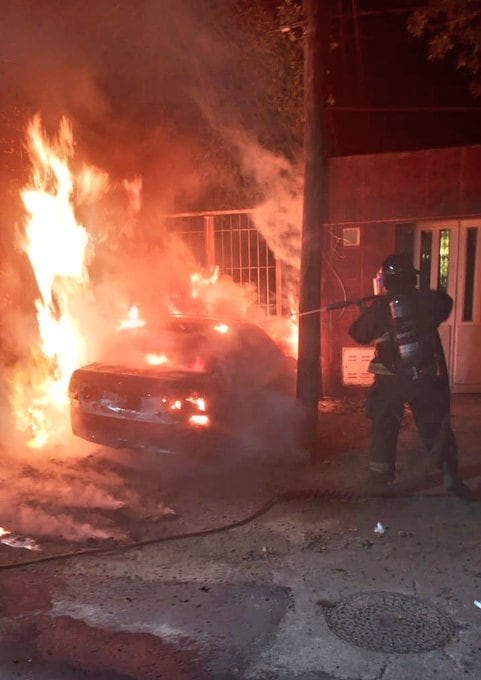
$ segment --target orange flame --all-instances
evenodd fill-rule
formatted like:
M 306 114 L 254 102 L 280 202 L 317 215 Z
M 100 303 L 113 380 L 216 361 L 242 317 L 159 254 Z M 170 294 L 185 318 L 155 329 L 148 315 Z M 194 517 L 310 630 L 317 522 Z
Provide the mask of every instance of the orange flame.
M 137 177 L 132 180 L 124 179 L 122 183 L 125 190 L 126 190 L 128 199 L 128 219 L 126 225 L 122 231 L 124 235 L 131 239 L 134 236 L 137 216 L 142 206 L 142 186 L 143 182 L 141 177 Z
M 82 341 L 75 322 L 74 305 L 88 279 L 85 264 L 85 259 L 88 237 L 85 228 L 76 222 L 71 200 L 74 184 L 67 160 L 73 153 L 72 129 L 66 118 L 61 120 L 57 137 L 50 145 L 37 114 L 27 128 L 27 146 L 32 165 L 31 184 L 20 193 L 26 211 L 25 230 L 22 246 L 30 261 L 38 288 L 39 295 L 35 301 L 39 335 L 37 343 L 31 347 L 30 366 L 19 369 L 13 380 L 12 399 L 18 430 L 30 433 L 29 446 L 42 447 L 66 419 L 66 409 L 68 405 L 68 382 L 74 369 L 80 365 L 83 351 Z
M 71 125 L 65 117 L 61 120 L 57 136 L 50 141 L 41 125 L 40 115 L 30 122 L 27 131 L 27 147 L 32 167 L 31 177 L 21 196 L 25 210 L 25 220 L 22 247 L 30 261 L 38 289 L 35 304 L 37 314 L 38 336 L 32 344 L 29 357 L 20 368 L 15 368 L 11 380 L 11 397 L 18 430 L 29 435 L 29 446 L 40 447 L 59 434 L 63 434 L 68 423 L 68 382 L 73 371 L 85 363 L 86 350 L 79 327 L 79 301 L 85 297 L 87 283 L 86 256 L 89 240 L 85 228 L 77 222 L 73 202 L 74 195 L 78 204 L 96 199 L 109 190 L 108 174 L 97 168 L 84 166 L 75 178 L 72 174 L 69 163 L 74 147 Z M 190 277 L 190 290 L 184 290 L 181 303 L 165 302 L 172 313 L 191 312 L 214 313 L 221 317 L 244 318 L 253 309 L 248 288 L 241 288 L 225 275 L 219 276 L 219 267 L 214 267 L 205 275 L 193 272 Z M 122 183 L 128 194 L 132 222 L 141 208 L 141 178 Z M 290 345 L 293 355 L 297 356 L 297 317 L 293 314 L 286 324 L 284 318 L 279 339 Z M 141 317 L 138 307 L 132 305 L 125 319 L 118 324 L 118 330 L 143 327 L 147 324 Z M 192 416 L 192 423 L 204 425 L 209 423 L 204 399 L 192 398 L 192 403 L 201 412 Z M 169 361 L 164 354 L 145 355 L 145 362 L 160 365 Z M 192 370 L 205 371 L 204 358 L 197 357 Z M 220 333 L 227 333 L 230 327 L 224 322 L 214 327 Z
M 145 357 L 146 362 L 151 365 L 156 366 L 158 366 L 163 365 L 168 363 L 168 357 L 164 354 L 158 354 L 148 353 Z
M 108 173 L 100 169 L 93 166 L 84 165 L 76 178 L 76 202 L 80 204 L 88 201 L 92 201 L 108 191 L 110 186 L 110 179 Z
M 119 330 L 139 328 L 145 327 L 146 323 L 140 316 L 139 309 L 135 304 L 129 310 L 126 318 L 121 321 L 118 326 Z
M 213 327 L 218 332 L 222 334 L 224 334 L 228 333 L 230 329 L 228 325 L 224 323 L 221 323 Z
M 189 422 L 193 425 L 201 426 L 205 426 L 209 425 L 210 421 L 209 417 L 206 415 L 195 414 L 191 416 L 190 415 Z
M 218 282 L 219 278 L 219 266 L 214 267 L 210 276 L 204 276 L 199 272 L 195 272 L 190 275 L 191 285 L 191 294 L 193 298 L 202 297 L 203 290 L 209 287 L 214 285 Z
M 294 309 L 291 309 L 291 313 L 288 320 L 287 337 L 286 341 L 289 355 L 297 359 L 298 354 L 299 336 L 299 319 L 297 313 Z
M 140 211 L 142 204 L 142 194 L 141 196 L 142 186 L 143 182 L 141 177 L 137 177 L 132 180 L 124 179 L 122 183 L 127 193 L 128 197 L 129 205 L 132 216 L 136 214 Z
M 205 399 L 201 397 L 191 396 L 186 399 L 186 401 L 191 403 L 195 405 L 198 409 L 200 411 L 206 411 L 206 403 Z

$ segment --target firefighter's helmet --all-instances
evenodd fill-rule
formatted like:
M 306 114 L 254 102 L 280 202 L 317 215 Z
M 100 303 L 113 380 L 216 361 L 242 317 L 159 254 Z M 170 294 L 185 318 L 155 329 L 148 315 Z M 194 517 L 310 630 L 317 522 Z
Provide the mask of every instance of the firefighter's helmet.
M 419 272 L 415 269 L 409 257 L 403 254 L 393 254 L 386 258 L 382 263 L 377 275 L 378 283 L 379 288 L 391 292 L 395 292 L 407 290 L 416 287 L 417 283 L 417 276 Z

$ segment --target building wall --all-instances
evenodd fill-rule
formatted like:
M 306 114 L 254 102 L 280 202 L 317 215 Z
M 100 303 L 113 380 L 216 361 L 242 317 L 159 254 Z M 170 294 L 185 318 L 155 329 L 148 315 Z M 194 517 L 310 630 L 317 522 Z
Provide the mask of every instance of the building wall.
M 336 224 L 353 222 L 357 223 L 393 220 L 401 221 L 440 217 L 478 215 L 481 211 L 481 146 L 464 147 L 426 150 L 400 153 L 392 153 L 334 158 L 330 159 L 330 222 Z
M 330 159 L 330 223 L 324 232 L 323 287 L 322 294 L 323 304 L 345 299 L 353 299 L 373 294 L 372 280 L 383 259 L 394 251 L 409 250 L 416 222 L 439 218 L 481 216 L 481 146 L 464 147 L 336 158 Z M 355 392 L 363 388 L 342 385 L 342 347 L 357 347 L 348 334 L 349 325 L 358 315 L 357 305 L 340 311 L 322 312 L 322 363 L 324 396 Z M 343 229 L 359 227 L 359 246 L 343 245 Z
M 383 258 L 395 250 L 395 225 L 391 223 L 373 223 L 358 226 L 360 231 L 360 246 L 344 246 L 342 238 L 343 226 L 331 225 L 326 234 L 324 251 L 328 257 L 324 257 L 325 267 L 323 278 L 324 284 L 322 294 L 323 304 L 345 300 L 353 300 L 373 294 L 373 279 Z M 359 311 L 357 306 L 351 306 L 340 310 L 322 313 L 321 318 L 322 338 L 322 365 L 324 388 L 324 394 L 331 395 L 347 389 L 342 386 L 342 347 L 357 346 L 348 333 L 349 326 L 357 316 Z

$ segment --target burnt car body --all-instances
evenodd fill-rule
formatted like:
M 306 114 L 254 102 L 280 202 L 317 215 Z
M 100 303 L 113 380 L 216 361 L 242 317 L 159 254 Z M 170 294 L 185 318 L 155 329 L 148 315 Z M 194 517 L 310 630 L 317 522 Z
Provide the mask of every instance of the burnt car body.
M 295 364 L 258 325 L 247 323 L 234 323 L 203 317 L 172 316 L 161 323 L 140 328 L 130 328 L 120 331 L 106 358 L 78 369 L 72 374 L 69 387 L 72 432 L 81 438 L 111 447 L 146 448 L 169 451 L 179 451 L 187 447 L 192 450 L 209 440 L 212 434 L 232 432 L 238 424 L 244 400 L 259 399 L 265 391 L 293 392 Z

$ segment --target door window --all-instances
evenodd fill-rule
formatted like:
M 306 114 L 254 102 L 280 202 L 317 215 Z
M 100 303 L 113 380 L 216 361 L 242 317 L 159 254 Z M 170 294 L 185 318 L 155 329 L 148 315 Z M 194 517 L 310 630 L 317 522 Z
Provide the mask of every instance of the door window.
M 437 288 L 447 293 L 449 278 L 450 247 L 451 243 L 451 229 L 441 229 L 439 235 L 439 252 L 438 265 Z
M 432 231 L 421 231 L 420 246 L 420 279 L 419 286 L 421 290 L 429 290 L 431 286 L 430 281 L 431 277 L 432 245 L 433 235 Z
M 475 284 L 475 270 L 478 228 L 476 227 L 468 227 L 466 235 L 466 266 L 464 292 L 463 321 L 473 321 L 474 286 Z

